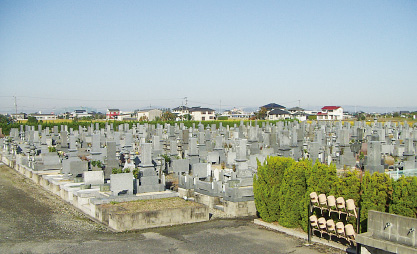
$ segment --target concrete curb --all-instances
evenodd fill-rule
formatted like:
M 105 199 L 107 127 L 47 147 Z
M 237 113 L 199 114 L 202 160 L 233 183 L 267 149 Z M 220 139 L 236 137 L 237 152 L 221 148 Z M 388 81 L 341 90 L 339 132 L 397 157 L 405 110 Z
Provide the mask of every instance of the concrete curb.
M 254 219 L 254 224 L 262 226 L 267 228 L 273 230 L 287 234 L 295 237 L 300 238 L 306 241 L 308 240 L 308 234 L 303 232 L 298 231 L 290 228 L 286 228 L 282 226 L 266 222 L 260 219 Z M 357 253 L 353 249 L 353 252 L 351 247 L 340 244 L 326 240 L 320 238 L 314 237 L 312 237 L 311 240 L 312 242 L 321 244 L 345 251 L 348 253 Z

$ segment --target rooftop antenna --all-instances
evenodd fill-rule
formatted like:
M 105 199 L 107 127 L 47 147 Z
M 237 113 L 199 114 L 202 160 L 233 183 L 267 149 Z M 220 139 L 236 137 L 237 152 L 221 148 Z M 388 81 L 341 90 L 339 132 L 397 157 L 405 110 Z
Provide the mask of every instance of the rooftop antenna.
M 298 100 L 298 105 L 299 103 L 298 107 L 300 108 L 300 100 Z

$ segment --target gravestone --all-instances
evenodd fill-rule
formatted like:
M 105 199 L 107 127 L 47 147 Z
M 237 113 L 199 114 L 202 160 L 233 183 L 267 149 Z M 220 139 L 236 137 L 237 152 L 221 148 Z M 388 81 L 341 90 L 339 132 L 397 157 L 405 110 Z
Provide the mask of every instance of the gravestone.
M 197 164 L 192 164 L 191 170 L 194 177 L 201 178 L 206 178 L 208 175 L 207 163 L 195 163 Z
M 139 165 L 139 179 L 137 189 L 138 193 L 153 192 L 157 192 L 164 191 L 165 187 L 160 181 L 160 177 L 157 173 L 153 163 L 152 162 L 152 143 L 144 143 L 141 145 L 142 151 L 141 158 L 141 162 Z
M 177 160 L 173 160 L 171 165 L 174 173 L 179 174 L 185 173 L 189 173 L 190 167 L 190 160 L 188 159 L 181 159 Z
M 113 196 L 124 195 L 124 194 L 129 195 L 133 195 L 133 189 L 134 189 L 133 185 L 134 181 L 133 178 L 133 174 L 131 171 L 130 173 L 112 174 L 110 176 L 110 189 L 112 193 Z
M 104 172 L 102 171 L 84 171 L 83 174 L 84 183 L 87 184 L 95 185 L 99 185 L 104 184 Z
M 365 170 L 369 171 L 372 175 L 373 172 L 378 172 L 382 173 L 385 172 L 384 167 L 381 163 L 381 158 L 382 160 L 381 153 L 381 142 L 379 141 L 372 141 L 368 142 L 368 152 L 366 165 Z
M 107 141 L 106 145 L 107 153 L 106 161 L 105 166 L 105 170 L 104 175 L 105 179 L 109 179 L 111 174 L 112 174 L 112 169 L 115 168 L 119 168 L 119 162 L 116 156 L 116 142 L 112 141 Z

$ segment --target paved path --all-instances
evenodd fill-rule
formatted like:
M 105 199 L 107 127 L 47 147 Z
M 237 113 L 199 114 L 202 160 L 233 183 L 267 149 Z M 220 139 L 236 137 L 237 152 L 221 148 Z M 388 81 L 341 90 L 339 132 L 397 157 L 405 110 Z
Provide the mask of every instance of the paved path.
M 292 253 L 296 254 L 317 253 L 343 253 L 337 250 L 322 245 L 304 246 L 305 242 L 296 238 L 262 228 L 256 225 L 249 219 L 235 219 L 215 220 L 202 223 L 124 233 L 116 233 L 110 232 L 104 227 L 91 221 L 71 206 L 6 166 L 0 164 L 0 253 L 160 253 Z

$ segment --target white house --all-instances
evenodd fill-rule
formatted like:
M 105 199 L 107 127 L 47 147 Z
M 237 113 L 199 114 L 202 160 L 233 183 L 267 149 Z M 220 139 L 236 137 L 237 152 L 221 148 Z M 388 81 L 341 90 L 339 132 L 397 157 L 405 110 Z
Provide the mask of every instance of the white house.
M 186 117 L 185 116 L 190 114 L 189 109 L 191 109 L 185 106 L 180 106 L 178 107 L 177 107 L 173 109 L 172 108 L 172 113 L 176 115 L 177 116 L 176 119 L 178 121 L 182 120 Z
M 307 115 L 304 109 L 299 107 L 295 107 L 288 109 L 288 112 L 290 112 L 293 119 L 296 119 L 300 121 L 306 121 L 307 119 Z
M 28 116 L 34 117 L 38 120 L 46 121 L 51 120 L 56 120 L 57 118 L 58 117 L 54 114 L 53 113 L 49 114 L 35 113 L 36 114 L 31 114 Z
M 71 113 L 71 117 L 70 117 L 71 119 L 76 118 L 88 117 L 92 117 L 92 114 L 88 113 L 87 110 L 81 109 L 76 109 L 78 110 L 73 110 L 75 111 Z
M 276 108 L 276 109 L 271 110 L 268 115 L 268 119 L 271 120 L 278 120 L 291 119 L 291 113 L 285 110 L 280 109 Z
M 25 113 L 19 113 L 17 114 L 11 114 L 12 119 L 19 121 L 24 120 L 28 119 L 27 118 L 27 114 Z
M 189 112 L 192 117 L 192 120 L 197 121 L 215 120 L 215 110 L 209 108 L 193 107 L 191 108 L 189 108 Z
M 162 111 L 158 109 L 145 109 L 143 110 L 137 111 L 136 116 L 137 120 L 139 121 L 143 120 L 152 121 L 156 120 L 156 118 L 161 118 L 162 114 Z
M 227 119 L 249 119 L 252 114 L 253 113 L 249 113 L 245 112 L 241 109 L 234 108 L 231 110 L 227 110 L 223 112 L 221 116 L 225 116 L 229 118 Z
M 343 108 L 339 106 L 326 106 L 321 108 L 322 111 L 317 113 L 317 120 L 343 120 L 344 118 Z
M 116 117 L 120 114 L 120 110 L 118 109 L 107 109 L 106 116 L 106 120 L 114 120 L 118 118 Z
M 116 120 L 121 121 L 128 121 L 137 120 L 136 116 L 134 112 L 120 112 L 119 115 L 116 116 Z

